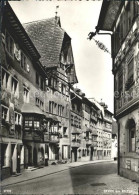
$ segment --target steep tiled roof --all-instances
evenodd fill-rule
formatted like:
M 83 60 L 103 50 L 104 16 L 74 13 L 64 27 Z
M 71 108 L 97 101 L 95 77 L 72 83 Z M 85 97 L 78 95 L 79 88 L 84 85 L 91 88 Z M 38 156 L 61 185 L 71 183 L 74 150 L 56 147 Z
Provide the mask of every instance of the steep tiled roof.
M 41 56 L 41 58 L 40 60 L 43 66 L 50 67 L 57 66 L 59 61 L 60 54 L 64 36 L 64 31 L 60 26 L 55 18 L 51 18 L 49 19 L 48 19 L 27 23 L 23 25 L 28 34 L 35 46 L 39 52 Z

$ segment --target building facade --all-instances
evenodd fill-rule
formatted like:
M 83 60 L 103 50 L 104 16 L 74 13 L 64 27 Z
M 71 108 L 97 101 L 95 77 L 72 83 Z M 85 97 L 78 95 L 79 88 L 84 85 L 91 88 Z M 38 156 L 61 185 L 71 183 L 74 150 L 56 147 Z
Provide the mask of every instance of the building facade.
M 99 33 L 99 30 L 111 31 L 112 33 L 111 45 L 113 66 L 114 84 L 114 114 L 116 119 L 118 123 L 118 171 L 120 175 L 128 178 L 134 180 L 139 181 L 139 122 L 139 114 L 138 116 L 139 108 L 139 70 L 139 29 L 139 3 L 136 1 L 103 1 L 99 19 L 98 24 L 96 28 Z
M 31 39 L 41 55 L 41 59 L 40 60 L 46 72 L 47 76 L 46 90 L 45 99 L 45 112 L 49 115 L 47 121 L 49 125 L 48 129 L 50 137 L 49 148 L 49 162 L 57 160 L 64 160 L 68 161 L 70 158 L 70 119 L 69 121 L 70 115 L 70 87 L 77 82 L 74 62 L 71 43 L 71 39 L 67 33 L 61 28 L 60 18 L 57 17 L 48 19 L 45 20 L 32 22 L 30 23 L 24 24 L 24 26 Z
M 103 107 L 100 103 L 91 101 L 86 98 L 84 93 L 80 89 L 74 88 L 74 84 L 78 82 L 75 69 L 75 66 L 70 36 L 62 29 L 59 17 L 51 18 L 46 20 L 36 21 L 22 25 L 16 16 L 8 2 L 3 5 L 2 14 L 2 18 L 1 35 L 2 39 L 1 46 L 2 50 L 1 55 L 1 88 L 2 92 L 1 99 L 1 129 L 0 133 L 1 137 L 0 141 L 1 153 L 1 168 L 2 180 L 14 174 L 21 174 L 24 169 L 33 169 L 39 167 L 47 166 L 50 164 L 92 160 L 103 159 L 104 148 L 103 143 L 104 123 L 108 122 L 107 117 L 109 111 Z M 105 148 L 108 155 L 110 148 Z
M 44 162 L 44 153 L 45 149 L 44 138 L 44 133 L 42 129 L 42 122 L 44 115 L 44 99 L 41 99 L 38 106 L 36 106 L 36 99 L 35 95 L 40 89 L 44 92 L 44 80 L 46 76 L 44 71 L 39 61 L 40 56 L 38 52 L 31 41 L 8 3 L 4 8 L 2 24 L 2 59 L 2 66 L 1 70 L 2 74 L 1 81 L 2 92 L 1 101 L 2 126 L 1 131 L 1 149 L 2 153 L 1 157 L 2 161 L 2 178 L 6 177 L 12 174 L 21 173 L 25 166 L 41 164 Z M 42 79 L 41 86 L 36 85 L 35 78 L 35 74 L 36 70 Z

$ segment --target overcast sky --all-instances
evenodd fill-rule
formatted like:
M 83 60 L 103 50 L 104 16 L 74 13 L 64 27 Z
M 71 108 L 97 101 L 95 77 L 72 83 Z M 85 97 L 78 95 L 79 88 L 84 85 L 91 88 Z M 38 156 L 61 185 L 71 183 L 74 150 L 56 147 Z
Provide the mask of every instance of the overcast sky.
M 93 40 L 89 41 L 87 38 L 89 32 L 94 31 L 97 24 L 102 2 L 103 1 L 87 1 L 83 0 L 81 1 L 77 0 L 69 1 L 60 1 L 56 0 L 50 1 L 42 0 L 26 0 L 22 1 L 9 1 L 14 11 L 21 23 L 24 23 L 37 20 L 53 17 L 55 16 L 56 6 L 60 6 L 57 10 L 60 17 L 62 27 L 72 39 L 72 45 L 76 71 L 79 83 L 77 85 L 86 95 L 87 98 L 95 98 L 99 103 L 101 99 L 108 105 L 108 109 L 113 112 L 113 85 L 112 64 L 111 55 L 99 49 Z M 108 35 L 97 35 L 94 39 L 101 41 L 111 51 L 110 45 L 111 47 L 110 36 Z

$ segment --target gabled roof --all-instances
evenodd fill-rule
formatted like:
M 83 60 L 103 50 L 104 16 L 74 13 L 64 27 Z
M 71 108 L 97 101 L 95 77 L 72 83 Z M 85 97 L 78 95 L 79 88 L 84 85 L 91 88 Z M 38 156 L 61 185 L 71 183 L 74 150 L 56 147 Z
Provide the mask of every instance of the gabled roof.
M 60 19 L 58 18 L 48 18 L 50 19 L 41 20 L 28 23 L 27 23 L 23 25 L 26 31 L 34 44 L 39 52 L 41 56 L 41 58 L 40 60 L 43 66 L 50 67 L 57 66 L 60 60 L 60 55 L 63 41 L 65 32 L 60 26 Z

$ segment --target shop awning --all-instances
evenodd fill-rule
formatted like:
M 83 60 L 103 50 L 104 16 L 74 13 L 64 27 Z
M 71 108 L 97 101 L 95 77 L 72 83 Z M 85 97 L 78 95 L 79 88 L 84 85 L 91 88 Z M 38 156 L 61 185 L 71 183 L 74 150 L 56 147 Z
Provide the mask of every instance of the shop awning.
M 21 111 L 23 113 L 28 113 L 37 114 L 44 115 L 44 114 L 40 108 L 34 105 L 28 104 L 30 103 L 26 103 L 22 106 Z

